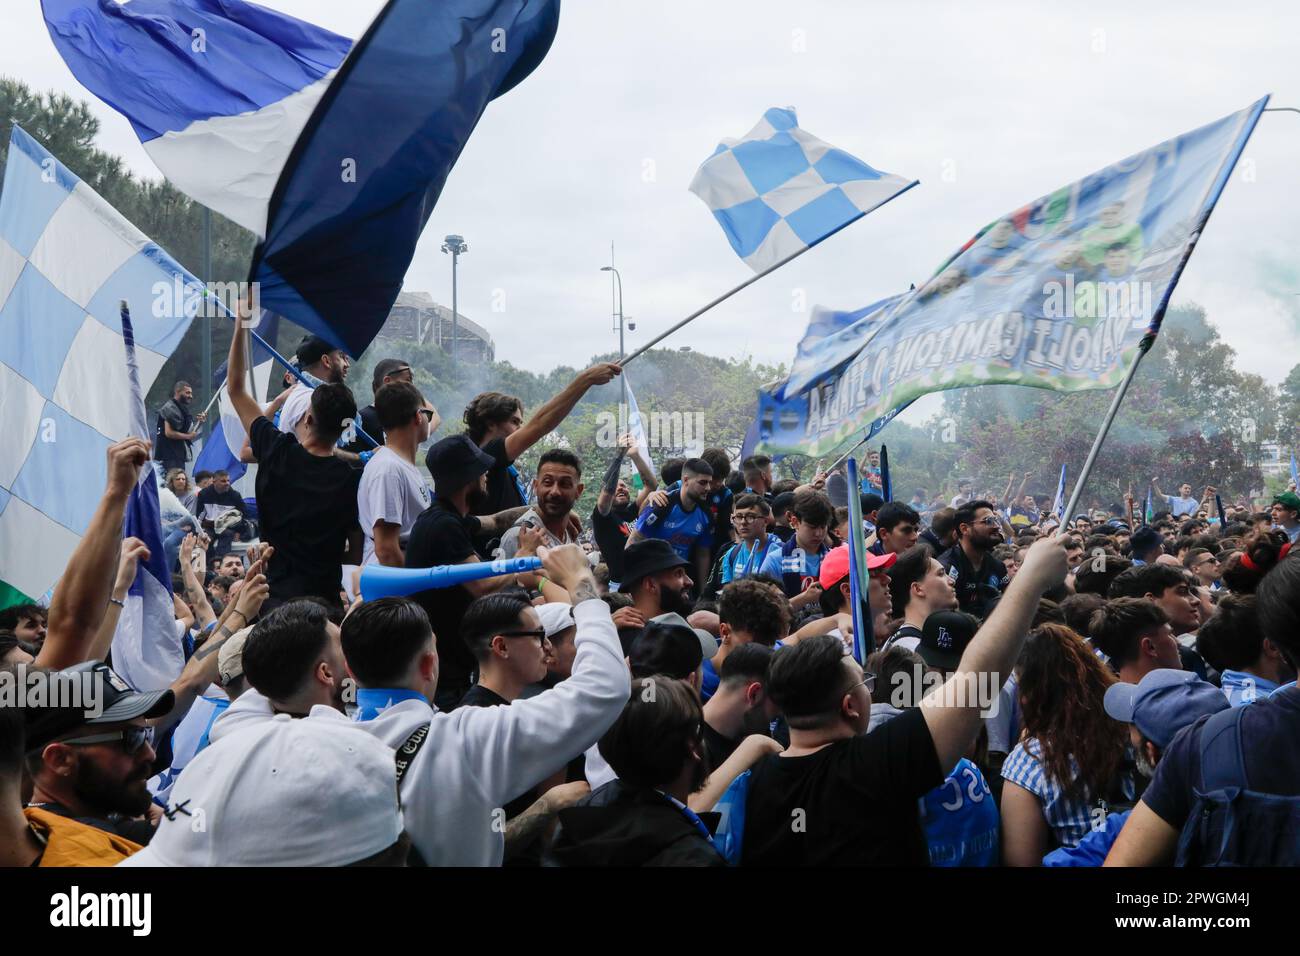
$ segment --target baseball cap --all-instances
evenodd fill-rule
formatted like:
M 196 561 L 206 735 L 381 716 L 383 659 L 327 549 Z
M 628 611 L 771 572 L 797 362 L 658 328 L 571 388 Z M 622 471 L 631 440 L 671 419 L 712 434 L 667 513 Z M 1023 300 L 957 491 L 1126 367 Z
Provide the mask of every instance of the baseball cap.
M 1221 690 L 1202 680 L 1193 672 L 1170 668 L 1161 668 L 1149 672 L 1137 684 L 1117 683 L 1106 690 L 1103 703 L 1106 713 L 1116 721 L 1135 724 L 1143 735 L 1163 750 L 1181 730 L 1202 717 L 1227 709 L 1230 705 Z
M 1280 504 L 1285 508 L 1300 512 L 1300 496 L 1293 492 L 1288 491 L 1277 495 L 1273 500 L 1273 504 Z
M 979 621 L 971 615 L 960 611 L 943 610 L 931 613 L 924 622 L 921 636 L 915 650 L 928 665 L 943 671 L 955 671 L 958 667 L 963 654 L 979 627 Z
M 426 464 L 437 491 L 442 494 L 449 494 L 477 479 L 495 465 L 495 460 L 481 449 L 464 433 L 443 438 L 430 447 L 426 455 Z
M 168 811 L 147 847 L 119 865 L 130 866 L 342 866 L 371 857 L 397 842 L 403 829 L 394 750 L 344 717 L 314 716 L 298 719 L 280 713 L 268 720 L 229 734 L 199 753 L 184 769 L 170 791 Z M 198 813 L 204 814 L 202 827 L 195 822 Z
M 662 674 L 679 679 L 686 679 L 700 667 L 704 657 L 704 643 L 696 632 L 680 616 L 673 614 L 654 617 L 633 641 L 628 654 L 632 676 L 639 677 Z M 715 645 L 708 655 L 710 659 L 717 650 Z
M 299 369 L 305 369 L 319 362 L 321 358 L 340 349 L 321 337 L 313 335 L 306 335 L 295 350 L 295 357 L 298 363 Z
M 548 639 L 575 625 L 572 605 L 565 603 L 552 602 L 537 606 L 533 609 L 537 612 Z
M 142 692 L 133 689 L 103 661 L 86 661 L 58 671 L 61 678 L 78 681 L 81 686 L 82 704 L 100 711 L 97 716 L 88 717 L 88 707 L 24 707 L 28 752 L 32 751 L 79 727 L 121 723 L 141 718 L 157 717 L 169 712 L 174 705 L 175 695 L 170 689 Z
M 819 572 L 819 582 L 824 589 L 830 589 L 843 580 L 849 573 L 849 546 L 845 544 L 833 549 L 823 556 Z M 890 567 L 897 561 L 897 554 L 892 552 L 884 555 L 877 555 L 868 551 L 866 558 L 868 572 Z
M 623 573 L 619 590 L 626 591 L 631 590 L 634 584 L 648 575 L 688 564 L 666 540 L 651 538 L 634 543 L 625 549 L 623 559 Z
M 237 631 L 223 643 L 218 651 L 218 674 L 221 685 L 226 686 L 235 679 L 243 675 L 242 655 L 243 649 L 254 626 L 250 625 Z
M 680 627 L 684 627 L 694 632 L 699 641 L 703 658 L 710 659 L 715 655 L 718 649 L 718 641 L 711 633 L 704 629 L 691 626 L 680 614 L 670 612 L 652 617 L 650 621 Z

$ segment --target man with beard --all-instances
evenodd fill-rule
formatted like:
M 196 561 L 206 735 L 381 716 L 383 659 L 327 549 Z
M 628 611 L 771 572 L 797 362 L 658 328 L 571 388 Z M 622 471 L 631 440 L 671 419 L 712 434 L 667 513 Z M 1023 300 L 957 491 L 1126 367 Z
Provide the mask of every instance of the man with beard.
M 694 562 L 697 579 L 702 582 L 707 580 L 711 567 L 711 547 L 714 533 L 713 518 L 705 504 L 709 496 L 713 472 L 711 466 L 701 458 L 692 458 L 683 463 L 680 487 L 668 494 L 664 505 L 647 507 L 640 515 L 629 539 L 629 546 L 647 539 L 665 540 L 685 563 Z
M 173 385 L 172 398 L 161 407 L 158 414 L 154 444 L 154 457 L 161 465 L 165 474 L 173 468 L 184 470 L 189 456 L 191 442 L 200 436 L 200 428 L 206 418 L 206 413 L 201 413 L 196 417 L 191 417 L 189 410 L 193 397 L 193 391 L 189 382 L 179 381 Z
M 170 712 L 176 697 L 171 689 L 142 693 L 135 692 L 103 662 L 88 662 L 63 670 L 61 674 L 88 674 L 100 706 L 100 715 L 72 726 L 59 726 L 60 715 L 53 707 L 29 720 L 27 735 L 28 768 L 35 786 L 28 808 L 48 824 L 48 814 L 69 818 L 140 845 L 148 844 L 154 828 L 144 817 L 152 801 L 147 785 L 156 756 L 153 745 L 153 730 L 145 721 Z
M 968 502 L 956 510 L 955 520 L 958 542 L 937 558 L 953 582 L 960 608 L 982 619 L 986 618 L 1008 584 L 1007 569 L 990 553 L 1003 539 L 1000 522 L 990 502 L 981 499 Z
M 591 525 L 602 560 L 609 569 L 610 591 L 618 591 L 622 580 L 624 563 L 623 556 L 632 527 L 637 518 L 639 503 L 658 486 L 653 471 L 645 461 L 631 440 L 625 436 L 604 476 L 596 504 L 591 516 Z M 630 456 L 642 479 L 644 487 L 636 502 L 632 500 L 630 488 L 619 476 L 624 455 Z
M 281 408 L 278 426 L 281 432 L 287 434 L 297 434 L 298 426 L 310 410 L 312 393 L 316 384 L 344 384 L 350 368 L 350 357 L 342 350 L 337 348 L 319 336 L 307 336 L 302 340 L 295 354 L 300 371 L 311 385 L 298 381 L 293 385 Z
M 685 617 L 691 613 L 691 589 L 694 583 L 686 571 L 687 563 L 667 541 L 651 538 L 630 543 L 624 554 L 624 580 L 619 591 L 633 598 L 633 607 L 619 610 L 616 615 L 620 641 L 626 654 L 637 636 L 651 619 L 665 613 L 675 613 Z
M 716 690 L 704 704 L 704 745 L 710 768 L 717 768 L 731 755 L 745 738 L 752 734 L 769 735 L 770 723 L 778 715 L 766 692 L 767 675 L 773 650 L 771 646 L 756 642 L 750 642 L 736 647 L 723 661 Z
M 540 531 L 543 545 L 554 548 L 577 541 L 569 525 L 569 519 L 573 506 L 585 488 L 581 480 L 581 461 L 572 452 L 559 448 L 547 450 L 540 458 L 533 484 L 536 504 L 527 510 L 501 538 L 501 558 L 513 558 L 520 549 L 520 535 L 523 528 L 530 528 Z

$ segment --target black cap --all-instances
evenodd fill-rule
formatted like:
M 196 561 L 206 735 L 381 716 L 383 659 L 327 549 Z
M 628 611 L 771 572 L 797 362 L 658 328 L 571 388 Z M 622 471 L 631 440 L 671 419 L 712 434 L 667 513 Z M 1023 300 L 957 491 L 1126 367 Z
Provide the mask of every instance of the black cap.
M 650 538 L 635 543 L 627 547 L 623 556 L 623 573 L 619 590 L 629 590 L 631 586 L 648 575 L 688 564 L 666 540 Z
M 57 680 L 77 683 L 77 689 L 67 688 L 67 700 L 76 706 L 29 706 L 25 708 L 26 749 L 30 752 L 80 727 L 121 723 L 140 718 L 152 718 L 168 713 L 174 705 L 176 695 L 169 689 L 141 692 L 134 690 L 102 661 L 86 661 L 55 672 L 45 672 Z
M 687 626 L 651 621 L 634 640 L 629 651 L 630 670 L 634 678 L 640 678 L 660 674 L 679 679 L 686 679 L 701 666 L 703 655 L 700 640 L 694 630 Z
M 979 627 L 979 621 L 971 615 L 960 611 L 945 610 L 931 613 L 925 620 L 920 640 L 916 651 L 927 664 L 942 671 L 949 672 L 957 670 L 963 653 Z
M 321 358 L 333 352 L 339 348 L 319 336 L 311 335 L 306 335 L 297 347 L 295 354 L 300 370 L 305 369 L 319 362 Z
M 430 447 L 426 455 L 426 465 L 434 483 L 436 493 L 448 495 L 476 480 L 495 465 L 495 460 L 477 445 L 464 433 L 443 438 Z

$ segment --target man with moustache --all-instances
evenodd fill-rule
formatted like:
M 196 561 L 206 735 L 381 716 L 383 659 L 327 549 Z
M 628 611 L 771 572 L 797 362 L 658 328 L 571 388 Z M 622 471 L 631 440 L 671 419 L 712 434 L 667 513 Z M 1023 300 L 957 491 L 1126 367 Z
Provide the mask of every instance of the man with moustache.
M 651 538 L 630 543 L 624 554 L 624 579 L 619 590 L 633 599 L 632 607 L 619 611 L 619 636 L 625 655 L 630 650 L 632 643 L 651 619 L 665 613 L 676 613 L 684 618 L 692 612 L 691 590 L 694 583 L 687 572 L 687 563 L 666 540 Z
M 35 785 L 28 809 L 75 820 L 140 845 L 147 844 L 155 831 L 144 817 L 152 802 L 147 785 L 155 758 L 152 729 L 145 721 L 169 713 L 176 699 L 172 689 L 142 693 L 135 692 L 103 662 L 85 662 L 60 673 L 91 672 L 101 715 L 68 727 L 65 718 L 53 707 L 29 722 L 27 733 L 28 769 Z
M 1008 573 L 1003 563 L 992 556 L 992 550 L 1004 541 L 1000 522 L 991 503 L 982 499 L 968 502 L 956 509 L 955 520 L 958 542 L 937 558 L 953 582 L 961 610 L 983 619 L 989 614 L 1008 584 Z
M 539 529 L 542 534 L 542 544 L 550 548 L 577 542 L 568 521 L 574 505 L 585 489 L 581 479 L 581 461 L 571 452 L 557 447 L 545 452 L 540 458 L 533 484 L 536 504 L 523 514 L 501 538 L 501 557 L 514 558 L 520 547 L 520 533 L 523 528 Z

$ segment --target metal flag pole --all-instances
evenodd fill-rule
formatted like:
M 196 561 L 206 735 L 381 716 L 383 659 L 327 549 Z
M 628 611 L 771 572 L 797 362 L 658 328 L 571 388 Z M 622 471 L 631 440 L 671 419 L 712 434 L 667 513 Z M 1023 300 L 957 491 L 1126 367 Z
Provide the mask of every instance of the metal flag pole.
M 1059 529 L 1063 536 L 1067 526 L 1066 517 L 1073 516 L 1084 487 L 1102 445 L 1140 363 L 1155 341 L 1156 332 L 1149 330 L 1140 341 L 1135 359 L 1118 388 L 1088 455 L 1081 469 L 1075 486 L 1065 510 Z
M 218 400 L 225 387 L 225 381 L 215 390 L 212 397 L 205 408 L 202 414 L 207 415 Z
M 624 366 L 669 336 L 714 307 L 755 282 L 814 248 L 877 208 L 861 212 L 814 243 L 796 251 L 746 280 L 713 300 L 695 312 L 680 321 L 626 357 L 622 362 Z M 914 181 L 892 196 L 886 201 L 891 201 L 917 185 L 919 181 Z
M 824 470 L 828 473 L 834 470 L 838 465 L 847 460 L 854 451 L 870 439 L 865 436 L 856 443 L 847 451 L 837 459 L 829 466 Z
M 874 635 L 868 635 L 866 630 L 870 625 L 869 605 L 865 616 L 862 609 L 866 599 L 863 590 L 862 570 L 866 567 L 865 546 L 860 495 L 856 493 L 858 486 L 857 461 L 849 457 L 847 466 L 850 491 L 848 498 L 849 520 L 849 554 L 850 564 L 849 573 L 851 594 L 853 629 L 853 654 L 858 663 L 864 666 L 874 644 Z

